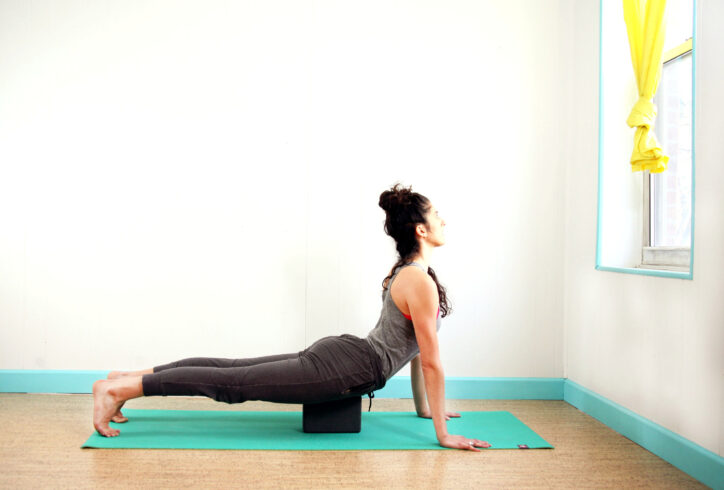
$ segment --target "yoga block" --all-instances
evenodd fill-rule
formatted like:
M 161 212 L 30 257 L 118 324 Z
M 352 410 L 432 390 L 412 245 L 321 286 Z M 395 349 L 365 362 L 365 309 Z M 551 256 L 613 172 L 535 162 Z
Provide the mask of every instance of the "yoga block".
M 306 433 L 359 433 L 361 430 L 361 397 L 351 397 L 334 401 L 312 404 L 303 404 L 303 431 Z

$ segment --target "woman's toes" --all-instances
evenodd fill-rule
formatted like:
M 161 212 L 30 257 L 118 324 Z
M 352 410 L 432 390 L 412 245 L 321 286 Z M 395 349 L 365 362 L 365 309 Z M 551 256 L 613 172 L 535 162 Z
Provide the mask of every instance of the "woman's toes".
M 111 428 L 106 424 L 101 423 L 97 424 L 94 424 L 94 427 L 99 434 L 105 437 L 114 437 L 120 434 L 120 430 Z
M 120 430 L 114 429 L 110 429 L 110 428 L 106 431 L 102 432 L 102 434 L 106 437 L 115 437 L 119 435 L 120 434 Z
M 124 423 L 128 421 L 128 418 L 124 416 L 120 410 L 112 417 L 111 421 L 115 423 Z

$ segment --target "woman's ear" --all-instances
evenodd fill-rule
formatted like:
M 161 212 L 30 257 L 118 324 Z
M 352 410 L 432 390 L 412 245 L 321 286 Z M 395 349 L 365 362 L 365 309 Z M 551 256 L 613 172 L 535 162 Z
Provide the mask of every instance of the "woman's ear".
M 420 224 L 419 223 L 416 227 L 416 235 L 422 238 L 426 238 L 427 234 L 427 230 L 424 225 Z

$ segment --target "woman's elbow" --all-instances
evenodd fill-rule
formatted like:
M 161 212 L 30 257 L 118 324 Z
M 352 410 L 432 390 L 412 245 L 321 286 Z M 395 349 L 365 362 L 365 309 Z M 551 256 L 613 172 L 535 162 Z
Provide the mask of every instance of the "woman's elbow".
M 428 373 L 435 374 L 442 373 L 443 370 L 441 361 L 436 359 L 428 360 L 423 359 L 421 363 L 422 367 L 423 374 L 427 377 Z

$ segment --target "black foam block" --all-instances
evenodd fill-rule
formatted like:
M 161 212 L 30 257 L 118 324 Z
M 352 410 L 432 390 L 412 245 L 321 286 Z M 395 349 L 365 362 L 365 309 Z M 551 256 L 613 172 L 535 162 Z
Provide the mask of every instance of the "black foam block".
M 339 400 L 314 404 L 303 404 L 303 431 L 307 433 L 359 433 L 361 429 L 361 397 L 352 397 Z

